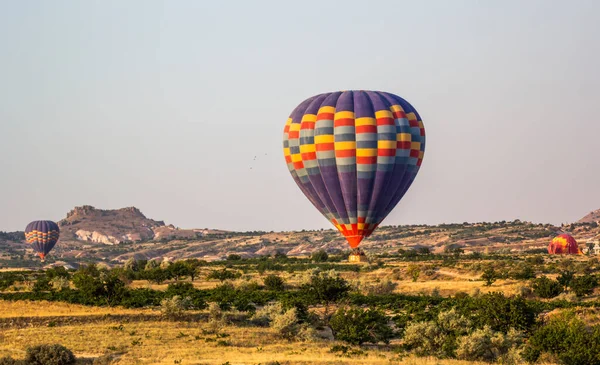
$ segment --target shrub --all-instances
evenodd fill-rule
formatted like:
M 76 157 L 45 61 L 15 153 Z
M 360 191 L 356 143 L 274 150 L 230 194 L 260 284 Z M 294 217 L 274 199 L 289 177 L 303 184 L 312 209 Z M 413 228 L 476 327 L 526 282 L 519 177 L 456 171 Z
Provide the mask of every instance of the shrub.
M 59 291 L 64 289 L 68 289 L 70 284 L 68 279 L 64 277 L 60 276 L 55 276 L 57 277 L 52 278 L 49 283 L 53 291 Z
M 412 264 L 408 266 L 407 270 L 407 274 L 412 278 L 413 282 L 416 282 L 418 279 L 420 275 L 421 271 L 420 267 L 417 265 Z
M 229 254 L 227 257 L 227 261 L 239 261 L 243 258 L 240 255 L 236 254 Z
M 438 325 L 447 333 L 452 333 L 458 335 L 465 334 L 472 326 L 471 321 L 467 318 L 461 315 L 457 312 L 455 308 L 453 308 L 448 311 L 438 313 L 437 321 Z
M 418 355 L 423 356 L 432 354 L 442 357 L 447 357 L 452 356 L 456 347 L 456 338 L 461 335 L 466 334 L 473 324 L 468 318 L 460 314 L 454 308 L 438 314 L 436 321 L 413 323 L 409 323 L 406 328 L 404 338 L 405 345 L 409 350 L 413 350 Z
M 427 322 L 409 323 L 404 332 L 404 343 L 407 348 L 419 356 L 442 356 L 443 354 L 441 350 L 442 346 L 446 340 L 446 336 L 443 332 L 441 328 L 434 323 L 435 322 Z
M 364 310 L 357 307 L 347 309 L 341 308 L 332 316 L 330 323 L 334 336 L 338 339 L 351 344 L 359 345 L 365 343 L 371 343 L 375 344 L 380 342 L 389 343 L 389 339 L 393 337 L 393 332 L 391 328 L 388 324 L 388 318 L 381 312 L 377 310 L 371 309 Z
M 32 365 L 68 365 L 75 364 L 76 360 L 75 356 L 70 350 L 63 346 L 58 344 L 44 344 L 27 348 L 25 360 L 25 363 Z
M 50 291 L 52 288 L 50 284 L 50 279 L 49 279 L 45 276 L 42 276 L 38 277 L 34 284 L 31 291 L 35 292 Z
M 311 255 L 311 260 L 315 262 L 325 262 L 327 261 L 329 257 L 326 251 L 324 250 L 318 250 Z
M 251 318 L 251 321 L 256 324 L 265 326 L 270 324 L 274 315 L 282 312 L 283 310 L 281 303 L 278 302 L 276 303 L 269 304 L 257 310 L 256 311 Z
M 392 294 L 397 286 L 397 284 L 388 279 L 372 285 L 366 285 L 362 288 L 366 295 L 385 295 Z
M 519 332 L 512 330 L 506 335 L 500 332 L 493 332 L 489 326 L 485 326 L 484 328 L 475 330 L 470 334 L 462 337 L 458 339 L 458 344 L 456 352 L 457 357 L 461 359 L 473 361 L 484 361 L 491 362 L 501 358 L 514 357 L 515 350 L 521 345 L 523 337 Z
M 162 300 L 160 309 L 162 314 L 166 317 L 172 319 L 176 319 L 181 318 L 185 311 L 191 308 L 190 297 L 182 297 L 176 294 L 174 297 L 168 298 Z
M 486 325 L 490 326 L 492 330 L 507 333 L 512 328 L 521 331 L 529 331 L 534 325 L 539 308 L 533 306 L 521 296 L 511 297 L 507 297 L 498 292 L 493 292 L 482 295 L 473 301 L 469 301 L 470 305 L 463 309 L 462 314 L 469 315 L 477 328 L 482 328 Z
M 144 268 L 145 271 L 149 271 L 160 267 L 160 262 L 156 260 L 148 260 Z
M 557 281 L 565 288 L 570 287 L 572 280 L 573 282 L 574 276 L 574 272 L 568 270 L 563 272 L 557 277 Z
M 570 282 L 570 287 L 577 296 L 580 297 L 591 294 L 598 285 L 598 280 L 595 276 L 589 275 L 585 275 L 583 276 L 576 277 Z
M 220 307 L 217 303 L 209 303 L 208 324 L 208 333 L 219 333 L 222 328 L 226 326 L 226 321 L 225 316 Z
M 494 269 L 490 267 L 484 271 L 481 277 L 485 282 L 485 286 L 490 286 L 497 280 L 498 276 Z
M 241 274 L 238 272 L 228 270 L 225 268 L 221 269 L 223 270 L 215 270 L 211 271 L 207 277 L 207 279 L 216 279 L 221 281 L 222 282 L 226 280 L 233 279 L 235 279 L 241 277 Z
M 285 339 L 291 340 L 295 338 L 298 334 L 299 330 L 297 314 L 295 307 L 281 313 L 273 313 L 271 327 L 276 330 L 281 337 Z
M 545 276 L 540 277 L 534 280 L 532 286 L 534 294 L 541 298 L 551 298 L 555 297 L 561 293 L 563 289 L 561 285 L 558 281 L 552 280 Z
M 263 282 L 265 286 L 268 290 L 279 291 L 283 291 L 284 289 L 284 281 L 281 277 L 274 275 L 269 275 L 263 279 Z
M 0 358 L 0 365 L 25 365 L 24 361 L 14 359 L 8 356 Z
M 534 362 L 538 360 L 542 354 L 547 353 L 556 357 L 560 364 L 569 365 L 600 365 L 600 326 L 600 325 L 589 327 L 572 312 L 553 318 L 545 325 L 539 328 L 528 340 L 528 342 L 523 352 L 523 358 L 529 362 Z
M 534 279 L 536 276 L 535 272 L 531 266 L 527 264 L 525 264 L 518 269 L 514 272 L 513 272 L 511 276 L 515 279 L 518 280 L 525 280 Z

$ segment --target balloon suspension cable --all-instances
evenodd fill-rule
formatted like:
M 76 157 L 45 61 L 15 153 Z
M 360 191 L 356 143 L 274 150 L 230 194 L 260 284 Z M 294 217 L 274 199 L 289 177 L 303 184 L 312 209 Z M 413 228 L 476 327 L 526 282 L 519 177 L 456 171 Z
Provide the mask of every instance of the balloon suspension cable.
M 358 248 L 353 248 L 351 252 L 352 256 L 353 255 L 365 256 L 364 250 L 363 252 L 360 248 L 356 247 Z

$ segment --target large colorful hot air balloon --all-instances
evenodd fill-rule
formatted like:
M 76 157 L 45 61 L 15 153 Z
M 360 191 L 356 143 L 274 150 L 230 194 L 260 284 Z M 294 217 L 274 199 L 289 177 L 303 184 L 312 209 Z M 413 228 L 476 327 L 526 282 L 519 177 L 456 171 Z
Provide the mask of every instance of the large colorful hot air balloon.
M 422 163 L 425 146 L 425 130 L 419 114 L 407 101 L 396 95 L 384 92 L 362 90 L 325 93 L 308 98 L 295 108 L 286 122 L 283 140 L 284 156 L 292 176 L 301 190 L 318 210 L 343 234 L 352 248 L 356 249 L 364 238 L 369 236 L 400 201 L 414 180 Z
M 43 262 L 45 260 L 45 256 L 52 250 L 59 238 L 59 233 L 60 231 L 58 226 L 55 222 L 46 220 L 42 221 L 35 221 L 28 224 L 25 230 L 25 234 L 26 240 L 38 254 Z
M 549 254 L 582 254 L 578 247 L 576 240 L 572 236 L 568 234 L 562 234 L 554 238 L 553 238 L 548 247 Z

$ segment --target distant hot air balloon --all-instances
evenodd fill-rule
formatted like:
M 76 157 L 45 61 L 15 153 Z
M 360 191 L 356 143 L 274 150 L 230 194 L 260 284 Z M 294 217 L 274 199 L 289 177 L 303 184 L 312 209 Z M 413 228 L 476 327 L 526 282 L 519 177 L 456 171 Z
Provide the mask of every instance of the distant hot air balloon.
M 59 238 L 59 227 L 55 222 L 46 220 L 44 221 L 35 221 L 28 224 L 25 230 L 25 234 L 26 240 L 38 254 L 43 262 L 45 260 L 45 256 L 52 250 Z
M 582 254 L 578 247 L 576 240 L 572 236 L 568 234 L 562 234 L 552 239 L 551 243 L 549 244 L 548 249 L 549 254 Z
M 352 248 L 356 249 L 364 238 L 369 236 L 400 201 L 414 180 L 422 163 L 425 146 L 425 130 L 419 114 L 408 102 L 396 95 L 384 92 L 362 90 L 325 93 L 308 98 L 295 108 L 286 122 L 283 140 L 284 156 L 292 176 L 301 190 L 318 210 L 343 234 Z

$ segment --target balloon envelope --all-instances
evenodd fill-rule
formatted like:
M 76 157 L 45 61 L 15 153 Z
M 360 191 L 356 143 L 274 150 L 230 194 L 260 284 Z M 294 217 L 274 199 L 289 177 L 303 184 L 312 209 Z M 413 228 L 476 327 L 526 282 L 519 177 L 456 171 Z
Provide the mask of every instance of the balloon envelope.
M 390 93 L 374 91 L 344 91 L 321 94 L 307 99 L 295 108 L 286 122 L 283 139 L 284 155 L 289 171 L 301 190 L 312 203 L 346 238 L 352 248 L 357 248 L 363 238 L 369 236 L 398 203 L 405 194 L 414 180 L 422 163 L 425 146 L 425 130 L 420 117 L 415 108 L 402 98 Z
M 548 247 L 548 252 L 551 254 L 579 254 L 583 253 L 579 250 L 576 240 L 570 235 L 568 234 L 562 234 L 552 239 L 552 240 Z
M 42 220 L 44 221 L 34 221 L 28 224 L 25 230 L 25 236 L 27 241 L 43 260 L 48 253 L 52 250 L 59 238 L 59 233 L 60 231 L 58 225 L 52 221 Z

